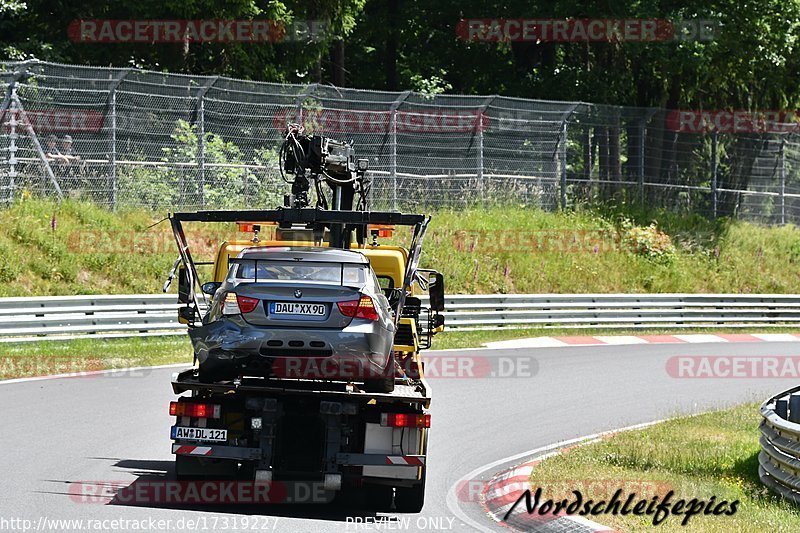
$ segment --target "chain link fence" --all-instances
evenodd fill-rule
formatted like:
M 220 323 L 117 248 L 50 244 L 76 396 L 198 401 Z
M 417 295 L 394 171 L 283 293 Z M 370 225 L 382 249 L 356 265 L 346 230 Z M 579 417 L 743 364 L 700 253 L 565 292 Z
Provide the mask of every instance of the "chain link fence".
M 800 214 L 800 139 L 793 124 L 781 131 L 718 133 L 702 128 L 686 131 L 673 111 L 491 96 L 427 95 L 411 92 L 380 92 L 319 85 L 285 85 L 216 77 L 170 74 L 132 69 L 91 67 L 33 62 L 0 62 L 0 201 L 6 205 L 25 195 L 80 197 L 113 208 L 133 206 L 156 210 L 205 208 L 276 207 L 288 190 L 277 169 L 277 154 L 287 122 L 302 122 L 308 131 L 354 142 L 358 157 L 368 157 L 373 181 L 371 204 L 374 209 L 408 209 L 515 204 L 553 209 L 612 202 L 661 207 L 712 216 L 738 216 L 770 223 L 794 222 Z

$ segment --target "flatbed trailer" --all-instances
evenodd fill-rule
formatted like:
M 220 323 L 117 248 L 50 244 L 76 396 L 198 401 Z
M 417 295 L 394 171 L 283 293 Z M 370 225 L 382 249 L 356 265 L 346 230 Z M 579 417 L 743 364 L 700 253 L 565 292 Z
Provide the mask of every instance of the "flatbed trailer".
M 318 495 L 312 503 L 328 503 L 338 495 L 361 496 L 357 501 L 377 510 L 389 510 L 393 496 L 396 511 L 417 513 L 423 506 L 430 415 L 425 411 L 430 403 L 430 390 L 424 379 L 409 381 L 398 378 L 394 391 L 387 393 L 364 392 L 352 383 L 309 380 L 274 380 L 258 377 L 245 377 L 228 382 L 206 383 L 199 380 L 195 368 L 173 375 L 172 387 L 175 394 L 186 394 L 170 404 L 170 413 L 178 418 L 170 433 L 173 439 L 172 451 L 176 456 L 176 473 L 179 480 L 236 479 L 293 486 L 305 484 L 304 494 Z
M 175 375 L 172 384 L 174 394 L 180 394 L 190 391 L 200 394 L 205 393 L 237 393 L 299 395 L 314 394 L 321 397 L 332 398 L 344 401 L 394 403 L 399 401 L 418 404 L 428 408 L 430 401 L 427 383 L 423 380 L 414 382 L 397 378 L 394 391 L 386 393 L 366 392 L 360 389 L 354 384 L 342 382 L 309 380 L 274 380 L 262 377 L 246 377 L 242 379 L 212 383 L 204 383 L 199 380 L 196 369 L 190 368 Z

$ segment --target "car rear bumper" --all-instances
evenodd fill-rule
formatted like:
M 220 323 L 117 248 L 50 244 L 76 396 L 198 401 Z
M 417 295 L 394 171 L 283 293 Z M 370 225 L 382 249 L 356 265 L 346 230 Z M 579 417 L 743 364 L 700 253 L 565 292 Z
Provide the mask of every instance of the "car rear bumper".
M 393 334 L 381 327 L 380 323 L 356 320 L 343 329 L 309 328 L 305 326 L 293 328 L 273 328 L 251 325 L 239 317 L 226 317 L 207 325 L 191 329 L 189 333 L 202 373 L 218 375 L 220 379 L 230 379 L 236 374 L 312 379 L 355 380 L 373 379 L 383 375 L 387 367 L 392 348 Z

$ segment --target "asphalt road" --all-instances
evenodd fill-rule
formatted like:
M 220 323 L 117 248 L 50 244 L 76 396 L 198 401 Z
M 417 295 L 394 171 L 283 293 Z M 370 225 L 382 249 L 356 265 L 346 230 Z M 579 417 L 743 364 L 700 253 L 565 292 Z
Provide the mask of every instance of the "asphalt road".
M 487 463 L 562 440 L 684 413 L 693 413 L 745 401 L 758 401 L 797 382 L 791 379 L 676 379 L 666 372 L 667 359 L 676 355 L 800 355 L 800 343 L 755 343 L 675 344 L 445 352 L 435 352 L 434 358 L 467 355 L 479 375 L 487 365 L 504 372 L 515 369 L 520 376 L 430 377 L 433 395 L 426 509 L 419 515 L 403 515 L 412 531 L 427 524 L 431 529 L 472 530 L 447 508 L 446 493 L 464 475 Z M 107 486 L 109 491 L 143 480 L 159 480 L 173 475 L 168 430 L 172 421 L 166 409 L 173 396 L 168 382 L 174 369 L 156 369 L 127 374 L 0 384 L 0 529 L 4 519 L 32 520 L 16 525 L 49 530 L 77 530 L 76 524 L 40 522 L 41 516 L 49 520 L 171 520 L 168 530 L 186 530 L 186 519 L 202 519 L 191 529 L 201 531 L 273 528 L 278 531 L 347 531 L 388 530 L 387 523 L 367 526 L 352 523 L 353 516 L 376 518 L 368 513 L 325 506 L 275 506 L 266 510 L 254 508 L 185 508 L 108 504 L 108 497 L 91 504 L 77 495 L 85 487 Z M 491 526 L 491 521 L 472 508 L 468 516 Z M 104 523 L 111 530 L 125 530 L 125 524 Z M 159 527 L 155 521 L 139 525 Z

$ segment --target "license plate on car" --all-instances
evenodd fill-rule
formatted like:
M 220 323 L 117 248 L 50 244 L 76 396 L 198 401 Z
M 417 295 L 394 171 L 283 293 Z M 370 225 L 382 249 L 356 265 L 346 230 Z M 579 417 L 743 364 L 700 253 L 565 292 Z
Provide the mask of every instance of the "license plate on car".
M 183 439 L 208 442 L 227 442 L 227 430 L 207 428 L 187 427 L 173 426 L 171 429 L 171 439 Z
M 326 307 L 324 304 L 310 303 L 286 302 L 271 302 L 269 306 L 270 314 L 277 315 L 285 315 L 318 316 L 324 316 L 326 313 Z

